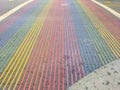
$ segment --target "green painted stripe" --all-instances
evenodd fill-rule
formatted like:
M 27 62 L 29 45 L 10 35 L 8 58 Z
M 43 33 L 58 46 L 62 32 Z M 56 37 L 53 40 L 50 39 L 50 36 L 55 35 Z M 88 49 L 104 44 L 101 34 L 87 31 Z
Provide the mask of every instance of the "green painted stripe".
M 111 51 L 110 49 L 104 40 L 94 26 L 91 22 L 88 17 L 84 11 L 78 3 L 74 1 L 75 6 L 76 4 L 76 8 L 77 8 L 81 18 L 84 24 L 85 28 L 86 28 L 89 35 L 93 43 L 95 48 L 98 53 L 97 53 L 99 57 L 103 64 L 105 64 L 111 61 L 112 60 L 116 59 L 114 55 Z
M 11 58 L 14 54 L 17 49 L 20 45 L 25 37 L 29 31 L 32 25 L 35 21 L 37 18 L 37 17 L 43 8 L 47 3 L 48 0 L 45 0 L 41 3 L 43 4 L 38 5 L 40 6 L 36 8 L 36 9 L 31 15 L 28 19 L 21 27 L 13 36 L 3 48 L 1 48 L 0 53 L 0 73 L 2 73 L 2 72 Z

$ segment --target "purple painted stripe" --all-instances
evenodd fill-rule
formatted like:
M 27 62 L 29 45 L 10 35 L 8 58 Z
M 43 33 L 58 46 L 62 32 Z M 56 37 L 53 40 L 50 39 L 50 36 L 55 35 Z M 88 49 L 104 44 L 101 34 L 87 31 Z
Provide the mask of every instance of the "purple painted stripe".
M 68 33 L 68 49 L 69 55 L 68 53 L 69 57 L 69 61 L 70 67 L 69 66 L 71 78 L 70 85 L 73 84 L 73 78 L 72 67 L 72 63 L 71 50 L 71 46 L 70 37 L 70 33 L 68 32 L 70 32 L 68 28 L 68 27 L 67 25 Z
M 75 31 L 74 31 L 75 29 L 73 28 L 71 32 L 72 33 L 72 40 L 73 41 L 72 43 L 74 47 L 74 57 L 75 57 L 76 64 L 75 65 L 77 67 L 78 70 L 78 79 L 82 78 L 82 74 L 85 75 L 85 70 L 84 70 L 84 67 L 82 63 L 83 63 L 80 53 L 78 54 L 78 51 L 80 50 L 78 46 L 77 37 L 76 38 Z M 72 26 L 72 24 L 71 25 Z M 73 38 L 73 37 L 75 37 Z M 81 64 L 79 65 L 79 64 Z M 81 66 L 80 66 L 81 65 Z M 77 80 L 76 81 L 77 81 Z
M 70 6 L 67 11 L 68 11 L 68 16 L 69 14 L 68 18 L 69 16 L 69 21 L 70 23 L 69 28 L 71 28 L 72 38 L 71 36 L 73 46 L 74 48 L 74 54 L 76 62 L 76 64 L 78 68 L 78 72 L 80 76 L 79 78 L 81 78 L 83 73 L 84 76 L 85 74 L 86 76 L 83 63 L 82 58 L 80 54 L 80 50 L 77 38 L 75 31 L 75 28 L 73 24 L 72 17 L 70 13 Z M 81 66 L 77 65 L 80 63 Z
M 73 35 L 72 31 L 72 27 L 67 28 L 71 31 L 69 32 L 71 37 L 70 38 L 71 51 L 71 53 L 72 59 L 71 57 L 73 65 L 72 68 L 71 73 L 75 74 L 74 75 L 74 81 L 73 81 L 74 83 L 77 79 L 77 74 L 76 63 L 75 65 L 76 61 L 75 57 L 74 53 L 75 55 L 74 51 L 74 47 L 73 43 L 74 43 L 72 39 L 74 38 Z M 70 26 L 72 24 L 67 25 Z M 73 83 L 72 82 L 72 84 L 73 84 Z
M 65 57 L 64 58 L 66 62 L 65 61 L 66 65 L 65 63 L 66 67 L 66 80 L 67 78 L 66 82 L 66 86 L 69 87 L 69 77 L 68 73 L 69 73 L 68 69 L 69 65 L 68 67 L 68 62 L 67 57 L 68 59 L 67 53 L 68 55 L 67 46 L 67 42 L 68 44 L 67 39 L 67 31 L 65 29 L 64 33 L 65 45 L 65 51 L 64 49 L 65 53 Z
M 80 55 L 80 50 L 77 38 L 75 31 L 73 31 L 74 40 L 75 40 L 74 44 L 76 45 L 75 48 L 76 46 L 76 51 L 77 55 L 76 59 L 78 59 L 78 62 L 76 63 L 80 63 L 80 65 L 78 69 L 79 71 L 80 78 L 81 78 L 86 75 L 83 63 L 81 53 Z M 80 72 L 81 72 L 81 73 L 80 74 Z M 82 74 L 82 75 L 81 76 L 81 74 Z
M 80 51 L 78 43 L 76 33 L 75 35 L 75 30 L 72 19 L 70 12 L 70 8 L 69 7 L 65 7 L 65 17 L 66 15 L 65 20 L 65 51 L 66 59 L 65 57 L 66 63 L 66 77 L 67 81 L 66 79 L 67 87 L 68 87 L 76 81 L 86 75 L 84 68 L 84 67 L 81 55 L 80 56 Z
M 72 70 L 72 62 L 71 62 L 71 45 L 70 45 L 70 34 L 69 34 L 68 26 L 67 25 L 65 25 L 65 33 L 67 34 L 65 36 L 66 36 L 65 42 L 66 40 L 65 49 L 67 49 L 67 51 L 65 52 L 65 55 L 66 55 L 66 65 L 68 66 L 66 67 L 67 70 L 66 71 L 67 71 L 67 77 L 69 77 L 67 82 L 67 87 L 69 87 L 70 84 L 73 83 L 73 75 L 71 71 Z M 66 22 L 65 22 L 66 23 Z M 67 52 L 67 53 L 66 53 Z

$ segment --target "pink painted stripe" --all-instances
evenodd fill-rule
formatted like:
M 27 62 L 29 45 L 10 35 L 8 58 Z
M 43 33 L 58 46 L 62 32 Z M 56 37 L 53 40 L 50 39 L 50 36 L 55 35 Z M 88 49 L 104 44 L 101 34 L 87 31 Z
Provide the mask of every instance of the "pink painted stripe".
M 40 33 L 43 35 L 39 35 L 39 40 L 36 42 L 40 43 L 38 44 L 38 48 L 37 52 L 39 53 L 36 54 L 37 58 L 36 57 L 37 60 L 35 68 L 34 66 L 34 71 L 31 79 L 30 80 L 29 86 L 28 90 L 30 90 L 30 87 L 31 89 L 33 82 L 34 84 L 34 86 L 32 87 L 36 88 L 37 86 L 38 83 L 38 85 L 41 84 L 36 82 L 38 81 L 38 76 L 40 72 L 40 69 L 44 68 L 44 66 L 43 68 L 41 64 L 44 60 L 43 57 L 44 59 L 43 54 L 45 53 L 45 49 L 47 44 L 46 44 L 48 39 L 47 38 L 46 34 L 51 34 L 46 30 L 48 29 L 44 27 L 46 27 L 45 24 L 46 26 L 46 21 L 45 23 L 42 30 L 43 32 Z M 45 58 L 47 58 L 46 56 Z M 34 80 L 35 78 L 35 82 Z M 36 76 L 36 74 L 37 74 L 37 75 Z
M 52 31 L 48 30 L 50 28 L 46 27 L 47 24 L 47 21 L 45 21 L 45 23 L 43 27 L 42 30 L 45 30 L 46 31 L 46 33 L 44 33 L 44 36 L 47 36 L 45 37 L 45 40 L 42 41 L 45 42 L 45 43 L 43 47 L 39 44 L 39 47 L 43 48 L 43 50 L 41 54 L 40 53 L 38 53 L 38 56 L 40 56 L 38 57 L 38 61 L 40 61 L 40 64 L 38 65 L 38 67 L 36 67 L 36 70 L 37 70 L 36 76 L 34 76 L 35 77 L 34 85 L 35 84 L 33 88 L 34 90 L 38 88 L 40 89 L 40 87 L 42 82 L 41 82 L 43 77 L 44 69 L 45 68 L 45 62 L 46 62 L 46 59 L 48 55 L 47 54 L 48 53 L 47 47 L 49 47 L 49 43 L 50 43 L 50 41 L 49 38 L 51 37 L 49 36 L 51 33 L 50 33 Z M 42 69 L 42 72 L 41 72 L 41 69 Z M 44 57 L 43 59 L 42 57 Z M 39 76 L 41 76 L 39 77 Z M 48 35 L 48 36 L 47 35 Z M 40 52 L 40 51 L 39 51 Z M 42 64 L 43 63 L 43 64 Z M 33 82 L 33 81 L 32 81 Z M 37 86 L 38 85 L 38 86 Z
M 62 46 L 62 43 L 59 42 L 61 42 L 60 35 L 63 30 L 64 30 L 63 27 L 63 21 L 61 20 L 65 20 L 63 18 L 64 15 L 63 10 L 65 9 L 61 8 L 61 5 L 59 8 L 58 6 L 57 13 L 59 15 L 58 22 L 60 24 L 55 25 L 58 27 L 55 29 L 59 29 L 57 31 L 58 35 L 57 33 L 58 37 L 58 47 L 59 45 L 58 49 L 59 47 L 59 52 L 58 65 L 58 90 L 59 90 L 64 87 L 61 87 L 61 83 L 62 85 L 65 83 L 62 84 L 61 79 L 63 82 L 64 78 L 62 78 L 61 73 L 62 71 L 60 63 L 61 63 L 61 59 L 59 59 L 63 56 L 61 56 L 62 52 L 60 47 Z M 58 3 L 58 5 L 56 4 L 57 7 L 60 3 Z
M 66 72 L 67 83 L 67 87 L 68 87 L 76 81 L 86 75 L 84 68 L 83 62 L 80 54 L 80 51 L 78 43 L 76 34 L 75 33 L 75 28 L 73 23 L 72 18 L 70 11 L 70 6 L 67 6 L 65 9 L 65 13 L 66 11 L 65 16 L 66 16 L 65 19 L 66 30 L 65 31 L 67 35 L 65 36 L 66 44 L 68 45 L 65 45 L 65 48 L 67 48 L 69 55 L 68 53 L 69 59 L 69 61 L 66 60 L 66 64 L 70 66 L 68 69 L 68 66 L 66 66 L 66 70 L 67 74 Z M 74 70 L 74 72 L 71 71 Z M 70 80 L 69 78 L 70 76 Z
M 70 83 L 73 84 L 74 80 L 73 82 L 73 78 L 72 68 L 72 64 L 71 51 L 71 43 L 70 39 L 71 35 L 70 34 L 70 30 L 68 29 L 67 33 L 68 37 L 67 35 L 68 39 L 67 38 L 68 42 L 68 52 L 69 60 L 69 64 L 70 68 L 68 69 L 70 69 L 70 73 L 71 79 Z M 68 28 L 68 27 L 67 26 L 67 28 Z
M 66 65 L 66 83 L 67 85 L 65 86 L 69 87 L 69 67 L 68 69 L 69 63 L 67 59 L 68 55 L 67 57 L 68 52 L 67 45 L 68 41 L 67 40 L 67 33 L 66 29 L 64 33 L 65 35 L 64 34 L 65 39 L 64 37 L 65 41 L 65 53 L 66 57 L 65 55 Z
M 73 53 L 74 51 L 74 55 L 72 56 L 75 56 L 76 64 L 78 68 L 78 72 L 80 76 L 79 78 L 82 78 L 82 74 L 83 76 L 87 75 L 85 73 L 85 71 L 83 63 L 82 58 L 80 54 L 80 50 L 77 38 L 75 31 L 75 28 L 73 23 L 72 18 L 70 11 L 70 7 L 69 5 L 67 12 L 68 10 L 68 15 L 69 21 L 70 23 L 69 28 L 71 28 L 71 31 L 72 35 L 71 40 L 74 42 L 72 42 L 74 49 Z M 78 64 L 80 60 L 81 66 L 78 65 Z M 79 61 L 78 62 L 78 60 L 79 60 Z M 77 79 L 76 78 L 76 80 L 77 80 Z
M 60 71 L 56 69 L 56 65 L 57 67 L 58 65 L 57 61 L 59 60 L 59 55 L 58 44 L 57 40 L 58 42 L 57 37 L 59 37 L 56 30 L 57 30 L 57 25 L 59 24 L 55 19 L 53 24 L 54 24 L 53 32 L 54 30 L 55 34 L 54 41 L 55 45 L 53 45 L 53 49 L 54 47 L 55 49 L 53 52 L 55 53 L 54 58 L 55 56 L 54 60 L 55 58 L 54 62 L 53 67 L 54 65 L 54 74 L 53 81 L 51 85 L 52 85 L 52 90 L 55 90 L 56 84 L 55 86 L 56 82 L 56 75 L 57 71 Z M 54 14 L 53 14 L 55 18 L 57 11 L 58 8 L 56 6 L 57 3 L 55 1 L 54 5 L 55 3 L 53 10 L 54 8 Z M 55 9 L 55 7 L 56 7 L 56 8 Z
M 71 52 L 71 58 L 72 56 L 71 61 L 73 65 L 71 66 L 73 67 L 71 71 L 71 73 L 75 74 L 74 75 L 73 79 L 73 83 L 72 84 L 77 80 L 77 74 L 76 63 L 75 65 L 76 61 L 75 57 L 74 53 L 75 55 L 73 43 L 74 43 L 72 40 L 73 37 L 74 39 L 72 31 L 72 27 L 70 27 L 68 28 L 71 36 L 70 37 Z M 71 26 L 71 24 L 68 25 Z M 68 17 L 69 19 L 69 16 Z M 70 22 L 69 21 L 69 23 L 70 23 Z M 73 72 L 73 70 L 74 70 L 74 71 Z

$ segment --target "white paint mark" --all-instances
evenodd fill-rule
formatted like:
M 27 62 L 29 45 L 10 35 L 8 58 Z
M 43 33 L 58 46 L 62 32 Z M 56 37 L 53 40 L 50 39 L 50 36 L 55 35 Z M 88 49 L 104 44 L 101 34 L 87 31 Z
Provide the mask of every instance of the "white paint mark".
M 20 9 L 29 3 L 35 0 L 30 0 L 18 6 L 4 14 L 0 16 L 0 22 L 6 18 Z
M 90 0 L 92 1 L 105 9 L 120 19 L 120 14 L 114 10 L 106 6 L 95 0 Z
M 11 2 L 15 0 L 9 0 Z
M 61 6 L 65 6 L 63 7 L 68 6 L 69 6 L 69 3 L 62 3 Z

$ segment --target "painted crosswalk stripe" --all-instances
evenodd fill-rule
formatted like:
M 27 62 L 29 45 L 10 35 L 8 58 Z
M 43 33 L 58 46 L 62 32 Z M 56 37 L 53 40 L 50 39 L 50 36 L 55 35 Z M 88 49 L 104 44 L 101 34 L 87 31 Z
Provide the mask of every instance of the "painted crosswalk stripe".
M 35 44 L 39 34 L 46 18 L 46 16 L 49 10 L 49 8 L 51 5 L 50 4 L 46 5 L 46 6 L 41 13 L 40 16 L 43 16 L 44 14 L 44 17 L 38 17 L 38 18 L 34 24 L 30 31 L 25 38 L 23 42 L 20 46 L 19 48 L 14 55 L 11 60 L 17 61 L 16 65 L 12 66 L 11 67 L 7 73 L 4 77 L 1 84 L 0 83 L 0 87 L 5 81 L 6 83 L 4 87 L 2 88 L 5 89 L 8 83 L 9 83 L 12 76 L 13 73 L 14 75 L 14 70 L 15 72 L 16 68 L 18 68 L 14 78 L 11 83 L 10 86 L 13 84 L 14 80 L 18 74 L 18 79 L 17 78 L 16 83 L 14 87 L 14 89 L 17 84 L 24 69 L 30 56 L 30 55 Z M 21 66 L 22 68 L 22 69 L 20 73 L 19 72 L 19 76 L 18 73 L 20 69 Z M 10 72 L 12 74 L 8 77 L 7 74 L 8 76 Z M 9 68 L 5 68 L 5 72 L 7 69 Z M 2 73 L 1 78 L 3 74 L 4 76 L 4 73 Z M 6 78 L 8 78 L 8 80 L 6 81 Z M 19 67 L 16 66 L 19 64 Z M 9 71 L 12 69 L 12 72 Z M 14 69 L 11 68 L 14 67 Z M 8 88 L 11 89 L 11 87 Z M 19 58 L 18 60 L 16 59 Z M 21 53 L 22 51 L 22 55 Z M 17 54 L 17 58 L 16 56 Z
M 93 24 L 101 35 L 104 39 L 109 47 L 116 57 L 117 58 L 119 58 L 120 56 L 120 52 L 119 54 L 120 48 L 120 44 L 115 38 L 107 29 L 98 19 L 84 4 L 82 4 L 82 2 L 77 0 L 78 2 L 81 6 L 82 8 L 83 6 L 84 10 L 90 19 Z M 96 23 L 97 22 L 99 23 Z

